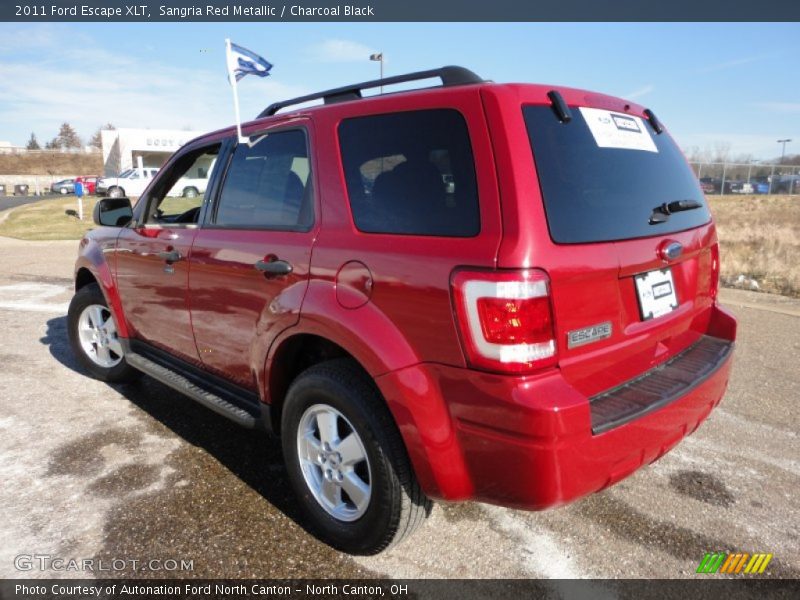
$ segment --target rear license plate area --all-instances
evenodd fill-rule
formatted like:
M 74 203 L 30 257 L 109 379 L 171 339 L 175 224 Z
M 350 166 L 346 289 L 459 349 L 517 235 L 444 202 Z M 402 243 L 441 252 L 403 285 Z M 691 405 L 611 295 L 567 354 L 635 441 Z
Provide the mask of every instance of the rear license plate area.
M 671 268 L 645 272 L 634 277 L 641 319 L 645 321 L 667 314 L 679 307 Z

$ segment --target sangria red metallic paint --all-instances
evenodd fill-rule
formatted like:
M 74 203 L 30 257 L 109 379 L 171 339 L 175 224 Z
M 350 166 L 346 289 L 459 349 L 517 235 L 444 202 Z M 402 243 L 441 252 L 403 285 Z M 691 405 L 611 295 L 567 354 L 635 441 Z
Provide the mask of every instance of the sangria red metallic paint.
M 607 487 L 658 458 L 698 427 L 723 397 L 730 371 L 729 354 L 708 375 L 686 383 L 680 396 L 602 432 L 593 431 L 592 407 L 598 398 L 670 363 L 707 337 L 734 342 L 737 323 L 716 301 L 719 268 L 716 232 L 712 221 L 686 230 L 616 241 L 566 244 L 553 242 L 522 106 L 549 106 L 551 86 L 478 83 L 406 92 L 297 110 L 245 124 L 246 136 L 293 127 L 305 130 L 309 145 L 315 219 L 310 231 L 241 230 L 211 226 L 209 213 L 194 227 L 154 227 L 141 221 L 148 192 L 135 208 L 132 227 L 95 229 L 82 242 L 76 273 L 79 288 L 90 273 L 101 287 L 116 320 L 120 337 L 145 341 L 258 395 L 267 410 L 280 411 L 293 374 L 286 371 L 290 347 L 306 339 L 325 340 L 356 361 L 374 381 L 393 416 L 423 492 L 432 499 L 474 500 L 529 509 L 553 507 Z M 480 205 L 480 232 L 474 237 L 457 237 L 363 233 L 353 223 L 338 128 L 346 118 L 448 108 L 461 113 L 468 127 Z M 454 289 L 454 274 L 465 269 L 472 273 L 521 273 L 533 268 L 542 274 L 544 299 L 550 309 L 553 354 L 547 360 L 525 359 L 512 370 L 470 359 L 467 336 L 471 334 Z M 633 276 L 669 266 L 680 306 L 659 318 L 642 320 Z M 643 107 L 617 98 L 559 86 L 558 90 L 568 106 L 601 108 L 648 120 Z M 570 348 L 568 333 L 601 323 L 608 323 L 608 337 Z M 264 258 L 287 260 L 294 268 L 289 276 L 266 278 L 251 265 Z M 235 130 L 230 128 L 194 141 L 183 152 L 217 141 L 235 144 Z M 175 249 L 183 256 L 168 278 L 157 253 Z M 659 250 L 665 239 L 682 245 L 681 257 L 668 261 Z M 158 174 L 165 178 L 176 158 Z

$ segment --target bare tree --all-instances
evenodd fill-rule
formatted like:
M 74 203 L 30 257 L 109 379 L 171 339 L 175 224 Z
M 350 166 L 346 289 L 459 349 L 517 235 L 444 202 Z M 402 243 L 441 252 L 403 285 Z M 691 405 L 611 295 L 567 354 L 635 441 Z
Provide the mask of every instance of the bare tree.
M 718 141 L 714 143 L 714 147 L 713 162 L 717 162 L 721 163 L 728 162 L 731 151 L 731 146 L 730 142 L 722 141 Z
M 100 149 L 102 146 L 102 130 L 116 130 L 116 127 L 112 123 L 107 123 L 107 124 L 99 128 L 95 133 L 90 140 L 89 145 L 96 148 Z
M 698 146 L 694 145 L 686 148 L 685 147 L 683 151 L 688 161 L 694 163 L 703 161 L 702 152 Z

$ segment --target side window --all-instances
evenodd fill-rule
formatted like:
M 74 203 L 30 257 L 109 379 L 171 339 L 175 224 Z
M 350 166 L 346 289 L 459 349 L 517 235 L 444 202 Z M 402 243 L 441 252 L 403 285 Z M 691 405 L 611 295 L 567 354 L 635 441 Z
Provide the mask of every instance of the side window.
M 177 224 L 192 224 L 197 223 L 204 197 L 207 192 L 210 176 L 217 162 L 220 145 L 211 146 L 188 153 L 179 159 L 165 175 L 158 182 L 151 196 L 146 221 L 148 223 Z M 159 173 L 153 169 L 150 176 L 154 177 Z
M 345 119 L 339 126 L 339 140 L 349 199 L 356 228 L 363 232 L 458 237 L 472 237 L 480 232 L 480 217 L 474 161 L 465 120 L 459 112 L 449 109 L 435 109 Z
M 292 230 L 308 231 L 313 222 L 313 207 L 311 189 L 310 166 L 305 133 L 300 130 L 287 130 L 268 134 L 249 144 L 240 144 L 236 149 L 227 172 L 219 198 L 215 221 L 216 226 L 238 228 Z

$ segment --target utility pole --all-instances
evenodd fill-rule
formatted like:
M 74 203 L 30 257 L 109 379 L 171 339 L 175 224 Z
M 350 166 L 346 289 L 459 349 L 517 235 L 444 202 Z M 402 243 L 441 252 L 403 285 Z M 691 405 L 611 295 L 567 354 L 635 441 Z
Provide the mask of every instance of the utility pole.
M 777 143 L 782 144 L 782 151 L 781 155 L 780 164 L 782 165 L 784 160 L 786 144 L 792 141 L 792 139 L 784 139 L 780 140 L 777 140 Z

